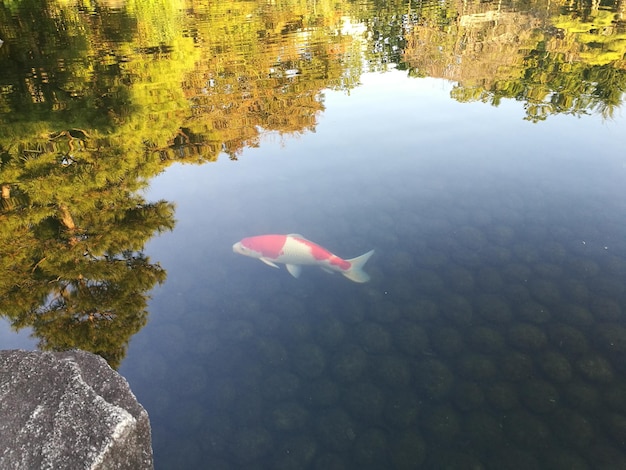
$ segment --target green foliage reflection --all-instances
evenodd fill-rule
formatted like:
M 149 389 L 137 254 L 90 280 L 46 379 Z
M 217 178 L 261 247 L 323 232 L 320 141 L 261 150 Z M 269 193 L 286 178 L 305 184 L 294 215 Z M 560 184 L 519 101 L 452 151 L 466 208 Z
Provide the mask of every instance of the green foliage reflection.
M 598 4 L 578 5 L 536 2 L 508 5 L 483 3 L 420 4 L 415 26 L 408 35 L 408 42 L 404 57 L 414 76 L 439 76 L 457 82 L 451 96 L 460 102 L 481 101 L 497 106 L 504 97 L 523 101 L 527 119 L 534 122 L 545 120 L 549 115 L 562 113 L 580 115 L 596 112 L 609 119 L 621 104 L 626 86 L 626 23 L 623 19 L 623 6 L 619 1 L 600 10 Z
M 134 159 L 108 155 L 77 129 L 60 136 L 55 135 L 37 145 L 24 146 L 12 152 L 3 149 L 0 173 L 3 182 L 0 215 L 0 268 L 5 274 L 0 281 L 0 313 L 10 318 L 15 328 L 32 327 L 42 349 L 58 350 L 79 348 L 99 353 L 115 368 L 124 356 L 128 341 L 146 322 L 147 291 L 165 279 L 165 271 L 141 253 L 144 243 L 156 232 L 172 229 L 174 225 L 174 206 L 164 201 L 148 203 L 136 192 L 154 172 L 154 159 L 160 165 L 159 158 L 149 153 Z
M 557 113 L 580 115 L 597 112 L 609 119 L 621 105 L 626 84 L 626 28 L 623 2 L 547 2 L 538 0 L 501 2 L 409 0 L 348 2 L 325 0 L 228 1 L 190 0 L 104 0 L 98 1 L 0 0 L 0 130 L 1 241 L 0 260 L 6 274 L 0 282 L 0 313 L 9 316 L 16 328 L 32 326 L 44 349 L 79 347 L 98 352 L 115 365 L 121 361 L 128 340 L 146 321 L 147 292 L 166 277 L 164 271 L 141 253 L 144 245 L 154 233 L 174 227 L 173 206 L 165 201 L 149 203 L 138 194 L 148 181 L 174 161 L 194 163 L 213 161 L 222 153 L 235 160 L 246 146 L 258 146 L 265 131 L 294 135 L 315 129 L 318 115 L 324 110 L 324 89 L 351 91 L 364 72 L 400 68 L 413 77 L 440 77 L 456 82 L 451 97 L 459 101 L 480 101 L 497 106 L 504 98 L 523 101 L 527 119 L 537 122 Z

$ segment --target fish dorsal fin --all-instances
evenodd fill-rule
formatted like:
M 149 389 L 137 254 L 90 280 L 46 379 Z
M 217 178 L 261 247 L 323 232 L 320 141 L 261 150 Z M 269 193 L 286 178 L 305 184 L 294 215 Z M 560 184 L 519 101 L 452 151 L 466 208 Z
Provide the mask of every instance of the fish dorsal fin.
M 262 257 L 260 258 L 259 258 L 262 262 L 270 266 L 275 268 L 279 268 L 280 267 L 268 259 L 263 257 Z
M 294 278 L 298 278 L 300 276 L 301 272 L 301 266 L 299 265 L 290 264 L 286 264 L 286 267 L 288 271 Z
M 291 233 L 286 236 L 289 236 L 294 237 L 306 240 L 309 241 L 303 235 L 296 233 Z

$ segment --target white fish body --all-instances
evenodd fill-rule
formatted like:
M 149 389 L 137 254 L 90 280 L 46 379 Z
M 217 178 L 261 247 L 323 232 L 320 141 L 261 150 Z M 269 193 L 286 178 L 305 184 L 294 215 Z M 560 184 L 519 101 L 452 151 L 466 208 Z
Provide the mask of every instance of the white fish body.
M 339 272 L 352 281 L 361 283 L 370 280 L 369 276 L 362 268 L 375 251 L 373 250 L 353 259 L 342 259 L 321 246 L 316 244 L 297 234 L 280 235 L 276 233 L 245 238 L 233 245 L 233 251 L 243 255 L 259 259 L 270 266 L 278 268 L 278 264 L 284 264 L 291 275 L 297 278 L 301 274 L 301 265 L 314 265 L 331 272 Z

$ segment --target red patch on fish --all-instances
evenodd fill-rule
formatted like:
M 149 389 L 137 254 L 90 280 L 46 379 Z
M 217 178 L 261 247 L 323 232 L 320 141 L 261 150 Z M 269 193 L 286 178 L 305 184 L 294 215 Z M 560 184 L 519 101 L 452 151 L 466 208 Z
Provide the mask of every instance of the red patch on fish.
M 301 243 L 305 245 L 309 248 L 312 255 L 316 260 L 324 260 L 330 258 L 332 254 L 320 246 L 308 240 L 297 237 L 293 237 Z
M 330 264 L 338 266 L 339 268 L 343 270 L 347 270 L 351 267 L 351 263 L 335 255 L 334 255 L 329 259 Z
M 265 257 L 276 259 L 283 253 L 283 248 L 285 244 L 287 237 L 286 235 L 263 235 L 244 239 L 240 241 L 244 247 L 262 254 Z
M 308 240 L 301 238 L 297 237 L 296 239 L 300 242 L 305 245 L 309 248 L 314 259 L 320 261 L 324 260 L 328 260 L 331 265 L 335 265 L 344 270 L 349 269 L 351 265 L 350 263 L 333 254 L 327 250 L 320 246 Z

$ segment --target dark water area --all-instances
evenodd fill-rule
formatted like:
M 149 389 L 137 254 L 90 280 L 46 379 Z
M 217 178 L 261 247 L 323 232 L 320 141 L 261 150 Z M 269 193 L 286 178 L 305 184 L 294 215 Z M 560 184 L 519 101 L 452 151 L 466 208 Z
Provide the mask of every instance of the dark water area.
M 315 133 L 288 140 L 272 139 L 242 155 L 238 162 L 223 161 L 209 167 L 175 167 L 154 181 L 150 196 L 176 199 L 179 221 L 176 230 L 151 241 L 146 250 L 169 270 L 168 282 L 153 293 L 150 323 L 134 337 L 121 370 L 151 414 L 157 467 L 164 468 L 570 468 L 621 468 L 625 461 L 626 410 L 624 284 L 626 269 L 626 237 L 621 123 L 564 118 L 554 125 L 519 124 L 519 106 L 510 104 L 498 109 L 446 103 L 447 84 L 432 81 L 412 82 L 398 72 L 365 78 L 363 87 L 350 96 L 328 93 L 327 110 Z M 373 278 L 365 285 L 310 267 L 299 278 L 231 252 L 231 244 L 247 235 L 299 232 L 345 258 L 376 249 L 365 269 Z M 422 100 L 437 100 L 440 114 L 419 113 Z M 615 141 L 614 148 L 595 148 L 594 139 Z M 438 117 L 446 115 L 446 129 L 439 129 Z
M 125 377 L 150 416 L 156 469 L 557 469 L 626 469 L 626 125 L 622 106 L 626 82 L 624 4 L 444 2 L 204 2 L 45 2 L 45 8 L 0 0 L 0 255 L 0 347 L 57 350 L 81 348 L 101 355 Z M 376 250 L 364 268 L 372 280 L 363 284 L 307 266 L 299 278 L 233 252 L 233 244 L 247 236 L 298 233 L 346 259 Z

